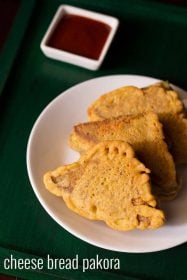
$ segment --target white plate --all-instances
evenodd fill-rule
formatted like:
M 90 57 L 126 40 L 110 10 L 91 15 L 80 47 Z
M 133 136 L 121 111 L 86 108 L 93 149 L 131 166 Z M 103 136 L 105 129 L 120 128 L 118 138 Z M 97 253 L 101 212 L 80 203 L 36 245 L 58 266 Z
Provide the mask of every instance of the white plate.
M 76 161 L 79 157 L 78 153 L 74 152 L 69 148 L 67 143 L 69 134 L 72 128 L 76 123 L 85 121 L 87 120 L 86 111 L 88 106 L 103 93 L 125 85 L 133 85 L 141 87 L 157 82 L 159 80 L 147 77 L 131 75 L 113 75 L 94 79 L 84 82 L 73 87 L 61 94 L 50 103 L 41 114 L 37 120 L 32 130 L 29 140 L 27 150 L 27 165 L 29 177 L 34 191 L 39 201 L 52 218 L 59 224 L 68 231 L 79 238 L 94 245 L 107 249 L 123 252 L 150 252 L 162 250 L 176 246 L 187 241 L 187 180 L 186 167 L 181 168 L 179 171 L 182 175 L 183 179 L 183 188 L 175 201 L 164 203 L 162 206 L 166 213 L 167 217 L 167 222 L 162 228 L 155 230 L 149 230 L 143 231 L 139 230 L 135 230 L 127 232 L 121 232 L 110 229 L 103 222 L 91 221 L 79 216 L 68 209 L 61 198 L 56 197 L 48 192 L 45 188 L 42 180 L 44 172 L 55 169 L 58 166 Z M 181 97 L 185 98 L 185 92 L 180 90 Z

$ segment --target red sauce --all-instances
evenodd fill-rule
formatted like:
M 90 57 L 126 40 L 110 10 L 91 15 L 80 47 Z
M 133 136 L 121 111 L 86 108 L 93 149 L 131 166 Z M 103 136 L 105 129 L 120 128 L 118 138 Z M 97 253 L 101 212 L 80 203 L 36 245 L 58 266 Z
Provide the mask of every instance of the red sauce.
M 98 59 L 109 34 L 110 30 L 110 26 L 104 23 L 84 17 L 75 15 L 67 14 L 60 20 L 50 38 L 48 44 L 51 47 L 66 51 L 79 55 L 93 59 Z

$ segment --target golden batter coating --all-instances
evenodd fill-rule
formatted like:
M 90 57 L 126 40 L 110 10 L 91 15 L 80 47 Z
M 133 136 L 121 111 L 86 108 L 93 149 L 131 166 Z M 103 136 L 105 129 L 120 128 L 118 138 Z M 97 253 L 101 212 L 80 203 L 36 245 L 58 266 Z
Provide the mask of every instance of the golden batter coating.
M 79 124 L 74 127 L 69 139 L 70 146 L 75 150 L 83 153 L 97 143 L 106 140 L 121 140 L 130 144 L 135 151 L 138 157 L 151 171 L 151 176 L 153 184 L 153 192 L 164 200 L 171 200 L 176 196 L 179 189 L 179 186 L 176 179 L 176 174 L 175 165 L 172 157 L 164 140 L 164 135 L 162 130 L 162 126 L 158 119 L 157 115 L 154 113 L 146 113 L 133 116 L 125 116 L 112 119 L 106 119 L 102 121 L 91 122 Z
M 159 120 L 163 123 L 164 127 L 164 131 L 166 132 L 169 142 L 171 142 L 171 150 L 176 163 L 187 163 L 187 143 L 186 139 L 187 131 L 187 120 L 185 117 L 185 113 L 184 106 L 177 93 L 166 82 L 162 82 L 140 89 L 133 86 L 128 86 L 117 89 L 111 92 L 107 93 L 103 95 L 94 102 L 88 109 L 88 116 L 90 121 L 101 120 L 116 117 L 124 115 L 135 115 L 141 113 L 150 112 L 154 112 L 158 114 Z
M 154 229 L 163 225 L 165 218 L 163 211 L 156 209 L 157 202 L 155 198 L 151 193 L 151 187 L 149 177 L 149 170 L 136 158 L 133 150 L 130 145 L 122 141 L 104 141 L 96 145 L 80 157 L 79 161 L 75 163 L 61 167 L 44 175 L 44 183 L 47 189 L 55 195 L 62 197 L 69 209 L 86 218 L 93 220 L 99 220 L 103 221 L 110 227 L 117 230 L 121 230 L 125 231 L 137 228 L 140 229 Z
M 119 88 L 103 95 L 99 98 L 88 108 L 88 112 L 89 120 L 93 121 L 116 117 L 123 115 L 136 114 L 152 111 L 156 113 L 161 117 L 166 114 L 177 114 L 183 112 L 183 105 L 181 101 L 180 101 L 176 92 L 172 90 L 167 90 L 163 87 L 156 84 L 143 89 L 138 88 L 133 86 L 127 86 Z
M 176 92 L 171 89 L 167 83 L 157 83 L 159 84 L 152 85 L 144 89 L 143 89 L 145 93 L 151 96 L 155 95 L 157 99 L 158 96 L 164 93 L 168 96 L 170 96 L 170 102 L 166 108 L 164 113 L 159 113 L 158 111 L 160 121 L 162 122 L 164 127 L 164 131 L 169 142 L 172 154 L 177 164 L 187 164 L 187 123 L 186 114 L 183 103 L 179 98 Z M 177 97 L 177 102 L 176 100 Z

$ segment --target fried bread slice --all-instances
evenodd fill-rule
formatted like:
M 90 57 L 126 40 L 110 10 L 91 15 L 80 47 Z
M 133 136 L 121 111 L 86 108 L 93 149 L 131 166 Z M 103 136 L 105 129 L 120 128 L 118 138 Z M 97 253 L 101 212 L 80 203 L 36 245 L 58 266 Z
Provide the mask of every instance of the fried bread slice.
M 167 138 L 170 145 L 171 151 L 171 152 L 177 164 L 187 164 L 187 121 L 186 114 L 184 106 L 182 102 L 179 98 L 176 92 L 172 90 L 171 86 L 168 83 L 162 82 L 160 83 L 155 84 L 143 89 L 144 92 L 149 95 L 153 95 L 158 96 L 164 92 L 165 92 L 166 95 L 170 96 L 171 101 L 167 108 L 165 113 L 159 113 L 159 118 L 162 123 L 163 123 L 164 127 L 164 132 L 166 135 L 166 140 Z M 178 107 L 178 110 L 171 110 L 172 105 L 173 106 Z M 177 98 L 180 103 L 176 102 L 176 96 Z M 171 99 L 174 94 L 174 100 Z
M 79 124 L 74 127 L 70 135 L 69 142 L 70 146 L 75 150 L 83 153 L 97 143 L 106 140 L 121 140 L 130 144 L 135 151 L 138 157 L 151 171 L 151 176 L 153 184 L 153 190 L 154 194 L 158 195 L 160 199 L 171 200 L 176 196 L 179 189 L 179 184 L 177 183 L 175 165 L 172 157 L 164 140 L 164 136 L 161 123 L 160 123 L 156 114 L 151 112 L 132 116 L 125 116 L 112 119 L 108 119 L 101 121 L 91 122 Z
M 185 118 L 180 115 L 171 115 L 166 119 L 161 122 L 164 124 L 164 133 L 166 134 L 167 138 L 171 144 L 170 146 L 170 150 L 177 164 L 187 164 L 187 118 Z
M 128 86 L 117 89 L 111 92 L 107 93 L 103 95 L 92 104 L 88 109 L 88 116 L 90 121 L 101 120 L 116 117 L 124 115 L 135 115 L 140 113 L 149 112 L 151 111 L 157 113 L 159 117 L 159 120 L 163 123 L 164 127 L 164 132 L 166 132 L 169 142 L 171 142 L 171 150 L 176 163 L 187 163 L 187 147 L 186 140 L 185 136 L 187 135 L 187 119 L 185 119 L 185 113 L 184 106 L 177 93 L 177 92 L 172 89 L 171 88 L 168 83 L 161 82 L 161 83 L 154 84 L 142 89 L 132 86 Z M 176 134 L 180 130 L 180 135 Z M 179 130 L 177 131 L 176 127 L 179 127 Z M 176 128 L 173 131 L 172 127 Z
M 152 111 L 158 114 L 161 118 L 167 114 L 179 114 L 185 110 L 181 101 L 180 101 L 176 92 L 172 90 L 168 90 L 158 84 L 156 84 L 142 89 L 132 86 L 127 86 L 119 88 L 103 95 L 94 102 L 88 109 L 88 116 L 90 121 L 93 121 L 106 119 L 116 117 L 123 115 L 137 114 Z
M 149 177 L 149 170 L 136 158 L 133 150 L 130 145 L 122 141 L 103 141 L 94 146 L 82 156 L 78 162 L 58 168 L 56 170 L 49 172 L 44 175 L 44 183 L 47 189 L 55 195 L 62 197 L 67 206 L 76 213 L 86 218 L 93 220 L 99 220 L 103 221 L 111 228 L 124 231 L 139 228 L 137 229 L 157 228 L 164 224 L 165 217 L 163 211 L 156 209 L 157 203 L 155 198 L 151 192 L 151 187 Z

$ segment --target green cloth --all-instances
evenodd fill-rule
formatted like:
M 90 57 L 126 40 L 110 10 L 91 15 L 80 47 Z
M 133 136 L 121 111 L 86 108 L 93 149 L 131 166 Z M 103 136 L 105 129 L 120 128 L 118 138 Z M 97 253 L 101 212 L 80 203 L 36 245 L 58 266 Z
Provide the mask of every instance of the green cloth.
M 180 87 L 187 88 L 187 9 L 141 0 L 114 1 L 110 0 L 95 1 L 81 0 L 67 0 L 66 3 L 108 14 L 118 17 L 120 21 L 120 26 L 112 45 L 100 70 L 95 72 L 46 58 L 40 50 L 40 42 L 58 6 L 63 1 L 53 0 L 39 0 L 36 4 L 24 38 L 0 100 L 0 215 L 0 272 L 19 276 L 25 279 L 83 279 L 87 280 L 104 279 L 124 279 L 128 280 L 145 279 L 173 279 L 182 280 L 187 279 L 187 243 L 172 249 L 154 253 L 136 254 L 114 252 L 95 247 L 73 236 L 58 225 L 44 210 L 35 196 L 29 181 L 26 168 L 26 146 L 31 129 L 37 117 L 49 102 L 59 94 L 73 85 L 91 78 L 112 74 L 134 74 L 145 75 L 170 81 Z M 85 258 L 95 258 L 97 254 L 102 258 L 119 258 L 121 265 L 120 271 L 100 271 L 95 270 L 82 273 L 81 264 L 78 271 L 19 271 L 4 271 L 3 266 L 3 259 L 10 256 L 11 253 L 17 258 L 22 258 L 34 256 L 46 258 L 47 254 L 57 258 L 74 258 L 77 253 L 80 259 Z

